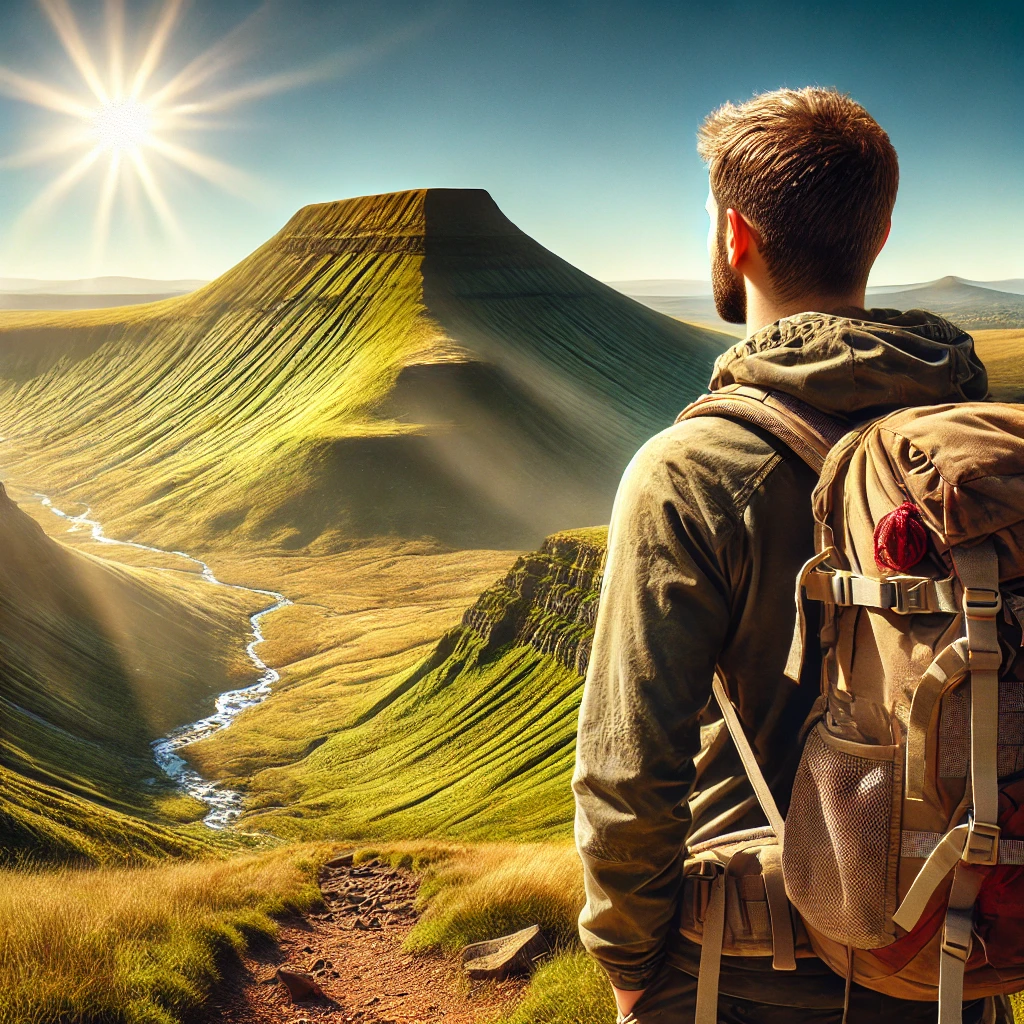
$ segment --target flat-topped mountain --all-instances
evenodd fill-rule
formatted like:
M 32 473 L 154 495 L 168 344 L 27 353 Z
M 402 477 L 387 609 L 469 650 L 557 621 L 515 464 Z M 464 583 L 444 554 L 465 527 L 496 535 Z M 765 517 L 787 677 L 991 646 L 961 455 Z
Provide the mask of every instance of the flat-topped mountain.
M 142 306 L 71 313 L 0 313 L 0 393 L 8 410 L 0 461 L 10 475 L 89 501 L 114 535 L 152 538 L 164 546 L 217 545 L 239 536 L 274 546 L 336 548 L 370 536 L 429 537 L 460 547 L 529 547 L 554 530 L 607 519 L 616 482 L 633 451 L 702 389 L 727 338 L 677 322 L 637 303 L 565 263 L 510 223 L 484 190 L 427 189 L 317 205 L 301 209 L 276 236 L 226 274 L 190 295 Z

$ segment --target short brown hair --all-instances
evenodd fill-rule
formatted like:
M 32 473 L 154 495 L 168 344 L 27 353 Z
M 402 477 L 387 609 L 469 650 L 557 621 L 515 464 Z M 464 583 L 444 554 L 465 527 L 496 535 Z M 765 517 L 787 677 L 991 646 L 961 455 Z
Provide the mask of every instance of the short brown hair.
M 833 89 L 809 87 L 797 90 L 784 89 L 763 93 L 740 105 L 727 103 L 706 117 L 698 132 L 698 153 L 709 165 L 711 190 L 719 207 L 719 224 L 723 225 L 725 208 L 735 208 L 759 231 L 767 270 L 782 298 L 793 298 L 803 290 L 838 296 L 864 285 L 887 230 L 898 187 L 898 160 L 887 134 L 859 103 Z

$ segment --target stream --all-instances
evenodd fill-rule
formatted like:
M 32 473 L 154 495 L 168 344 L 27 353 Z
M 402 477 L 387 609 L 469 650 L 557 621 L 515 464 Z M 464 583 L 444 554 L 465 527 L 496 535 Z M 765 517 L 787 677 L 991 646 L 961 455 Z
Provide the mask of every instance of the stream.
M 100 523 L 90 517 L 91 507 L 78 515 L 72 515 L 56 507 L 46 495 L 37 492 L 35 497 L 50 511 L 68 523 L 68 533 L 90 528 L 93 541 L 103 544 L 124 546 L 185 559 L 200 568 L 199 576 L 212 585 L 258 594 L 272 599 L 272 604 L 250 616 L 251 638 L 246 646 L 247 655 L 256 669 L 261 673 L 256 683 L 244 688 L 223 692 L 216 697 L 214 713 L 197 721 L 178 727 L 166 736 L 151 742 L 155 763 L 187 794 L 205 803 L 210 809 L 202 822 L 210 828 L 225 829 L 241 814 L 242 794 L 201 777 L 176 751 L 228 726 L 236 715 L 246 708 L 259 704 L 270 694 L 273 685 L 280 679 L 279 673 L 261 660 L 255 649 L 265 639 L 261 631 L 261 621 L 265 617 L 293 603 L 281 593 L 225 583 L 217 579 L 208 564 L 182 551 L 171 551 L 135 542 L 117 540 L 106 536 Z M 153 567 L 160 571 L 189 572 L 193 570 Z

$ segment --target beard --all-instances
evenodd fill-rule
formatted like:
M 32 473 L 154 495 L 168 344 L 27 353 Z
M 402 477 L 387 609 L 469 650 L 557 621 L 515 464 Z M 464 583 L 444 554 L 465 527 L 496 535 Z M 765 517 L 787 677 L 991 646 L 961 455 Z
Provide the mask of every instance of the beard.
M 712 260 L 711 271 L 714 301 L 719 317 L 728 323 L 745 324 L 747 318 L 745 285 L 743 277 L 730 265 L 725 241 L 724 216 L 720 216 L 718 227 L 717 242 Z

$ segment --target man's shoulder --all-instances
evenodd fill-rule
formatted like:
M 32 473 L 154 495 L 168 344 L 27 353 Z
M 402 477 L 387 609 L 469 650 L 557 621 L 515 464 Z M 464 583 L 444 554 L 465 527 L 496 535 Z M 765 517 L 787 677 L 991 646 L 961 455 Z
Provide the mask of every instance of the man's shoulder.
M 731 517 L 742 514 L 753 493 L 778 475 L 777 470 L 782 469 L 781 477 L 806 476 L 805 467 L 786 445 L 764 430 L 727 417 L 707 415 L 678 422 L 654 435 L 639 449 L 631 462 L 624 479 L 634 487 L 653 488 L 655 492 L 703 510 L 702 518 L 707 518 L 712 507 Z

